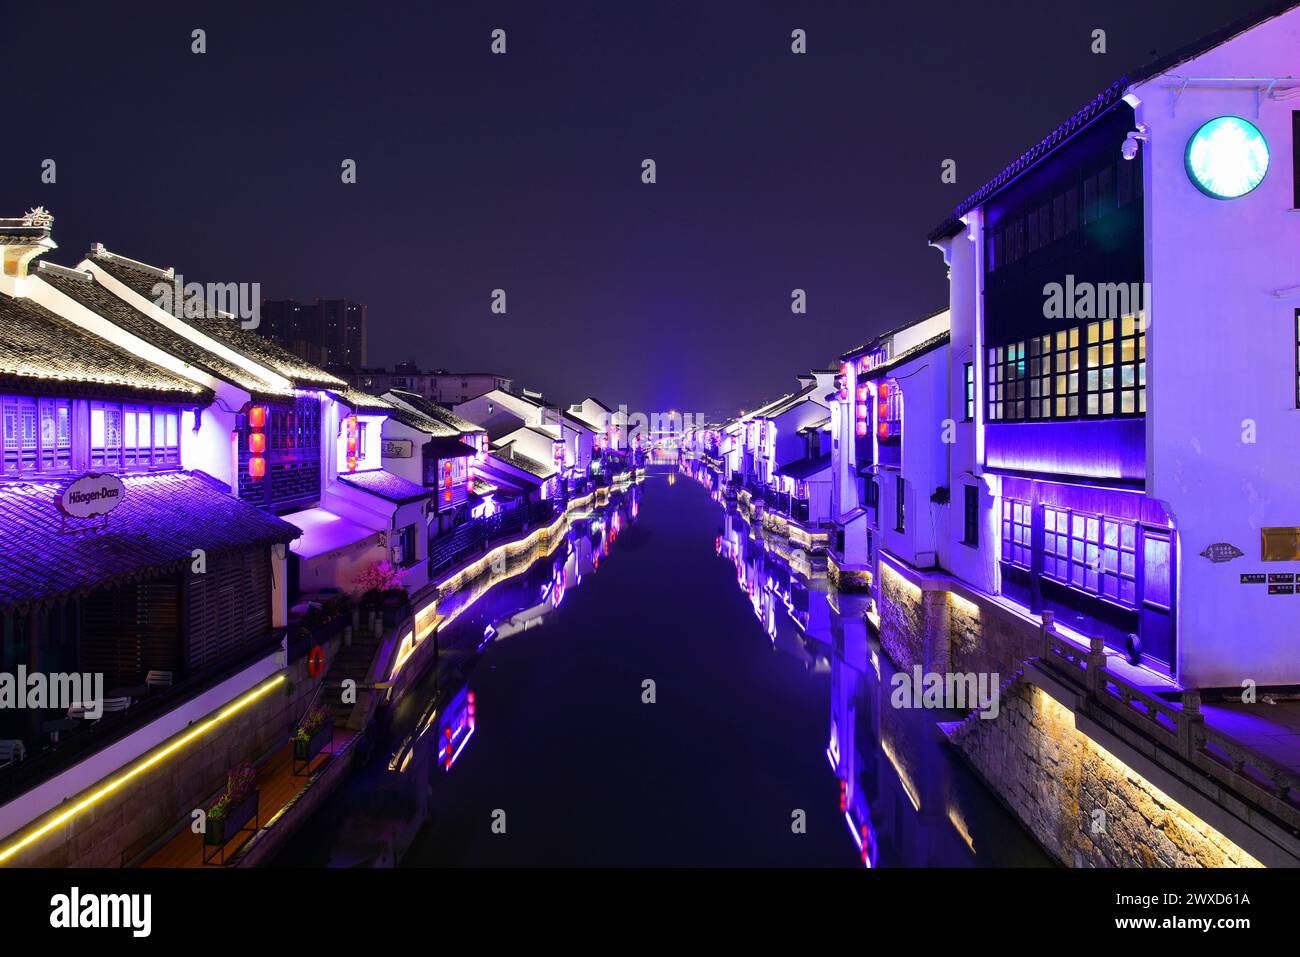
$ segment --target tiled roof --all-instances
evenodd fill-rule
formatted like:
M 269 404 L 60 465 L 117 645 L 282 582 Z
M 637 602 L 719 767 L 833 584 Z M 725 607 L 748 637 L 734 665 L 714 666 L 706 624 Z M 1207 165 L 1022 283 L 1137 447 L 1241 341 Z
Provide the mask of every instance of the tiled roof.
M 292 390 L 271 383 L 169 329 L 161 323 L 124 302 L 87 273 L 79 273 L 42 262 L 34 275 L 91 311 L 129 333 L 207 373 L 258 396 L 282 396 L 292 394 Z
M 797 480 L 804 480 L 830 467 L 831 463 L 831 456 L 829 452 L 814 458 L 803 458 L 794 461 L 777 469 L 774 475 L 788 477 Z
M 389 414 L 391 418 L 432 437 L 458 439 L 461 433 L 457 430 L 448 425 L 405 407 L 394 405 Z
M 544 479 L 556 474 L 556 470 L 553 465 L 544 464 L 517 451 L 512 443 L 504 447 L 493 450 L 490 455 L 536 477 Z
M 956 234 L 962 228 L 961 217 L 984 202 L 1088 126 L 1100 116 L 1119 103 L 1131 87 L 1166 72 L 1179 64 L 1198 56 L 1248 30 L 1299 5 L 1300 0 L 1273 0 L 1257 12 L 1238 19 L 1184 47 L 1145 65 L 1114 82 L 1072 115 L 1053 131 L 1024 153 L 956 207 L 951 215 L 929 233 L 928 238 L 931 242 Z
M 914 326 L 934 318 L 949 310 L 949 305 L 945 304 L 926 315 L 902 324 L 879 334 L 864 344 L 840 355 L 841 361 L 846 361 L 859 356 L 873 348 L 885 340 Z M 838 368 L 830 371 L 838 373 Z
M 390 393 L 419 412 L 431 418 L 438 420 L 464 434 L 485 432 L 483 427 L 457 414 L 420 394 L 393 388 Z
M 395 408 L 394 404 L 383 398 L 349 387 L 342 388 L 330 388 L 326 392 L 350 408 L 356 413 L 383 415 L 391 415 Z
M 221 315 L 210 309 L 201 317 L 181 315 L 183 303 L 174 303 L 170 311 L 181 321 L 225 346 L 289 379 L 299 388 L 313 388 L 344 385 L 345 381 L 309 363 L 278 345 L 243 327 L 237 319 Z M 118 256 L 98 246 L 89 255 L 95 264 L 143 297 L 151 301 L 155 299 L 153 288 L 158 282 L 168 282 L 167 271 Z
M 873 379 L 878 378 L 917 357 L 949 343 L 950 339 L 950 332 L 946 331 L 892 357 L 889 361 L 860 374 L 861 379 Z
M 26 391 L 69 392 L 69 384 L 77 384 L 76 392 L 109 395 L 148 395 L 176 400 L 193 399 L 205 404 L 212 400 L 210 390 L 152 364 L 64 319 L 32 301 L 0 295 L 0 386 Z
M 787 412 L 813 393 L 816 388 L 814 383 L 804 388 L 762 408 L 753 414 L 756 418 L 774 418 Z
M 103 519 L 69 521 L 68 528 L 89 529 L 105 523 L 104 530 L 65 534 L 55 502 L 66 483 L 56 481 L 0 483 L 0 612 L 23 611 L 41 601 L 72 598 L 94 591 L 177 571 L 193 562 L 192 549 L 202 548 L 210 559 L 215 555 L 276 542 L 289 542 L 300 534 L 297 528 L 230 495 L 226 486 L 203 473 L 174 472 L 123 477 L 125 491 L 120 505 Z
M 383 469 L 339 475 L 340 481 L 397 504 L 402 504 L 431 496 L 437 491 L 409 481 Z
M 817 431 L 829 427 L 831 421 L 829 415 L 799 429 L 799 433 Z

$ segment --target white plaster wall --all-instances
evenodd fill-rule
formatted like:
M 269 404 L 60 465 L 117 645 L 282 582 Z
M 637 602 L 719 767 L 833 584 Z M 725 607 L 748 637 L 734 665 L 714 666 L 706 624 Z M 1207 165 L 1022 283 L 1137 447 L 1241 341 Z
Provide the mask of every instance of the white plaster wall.
M 889 374 L 902 388 L 903 402 L 902 448 L 902 474 L 905 481 L 905 529 L 901 534 L 895 529 L 896 495 L 895 469 L 881 469 L 880 521 L 884 547 L 909 563 L 931 564 L 926 555 L 935 553 L 943 514 L 949 507 L 930 502 L 930 497 L 937 487 L 947 483 L 947 447 L 942 440 L 944 420 L 948 418 L 948 346 L 942 346 L 897 367 Z
M 947 447 L 945 470 L 952 503 L 942 511 L 937 544 L 940 565 L 954 576 L 989 594 L 995 591 L 999 528 L 997 511 L 998 503 L 984 478 L 980 442 L 984 411 L 984 376 L 982 355 L 982 218 L 977 211 L 970 215 L 968 228 L 938 244 L 948 269 L 950 285 L 949 317 L 951 334 L 947 386 L 947 405 L 955 426 L 955 443 Z M 980 538 L 978 549 L 964 543 L 964 485 L 981 485 Z M 975 377 L 975 419 L 963 423 L 965 404 L 964 363 L 973 362 Z
M 1300 563 L 1261 563 L 1260 527 L 1300 525 L 1300 412 L 1296 408 L 1296 315 L 1300 294 L 1277 298 L 1273 291 L 1300 284 L 1300 212 L 1294 211 L 1292 111 L 1300 109 L 1300 100 L 1263 100 L 1256 118 L 1254 90 L 1238 83 L 1235 90 L 1188 86 L 1173 109 L 1170 77 L 1152 79 L 1135 89 L 1137 117 L 1150 131 L 1144 150 L 1147 279 L 1152 285 L 1148 335 L 1148 492 L 1167 503 L 1179 530 L 1181 569 L 1179 599 L 1179 676 L 1185 685 L 1234 686 L 1249 678 L 1261 683 L 1300 683 L 1300 655 L 1295 652 L 1300 596 L 1268 596 L 1266 586 L 1239 584 L 1242 572 L 1300 572 Z M 1224 201 L 1200 194 L 1183 169 L 1188 138 L 1206 121 L 1222 115 L 1238 115 L 1257 125 L 1270 145 L 1270 168 L 1260 187 L 1242 198 Z M 1172 71 L 1180 77 L 1300 76 L 1300 10 L 1293 10 Z M 1216 565 L 1198 554 L 1213 542 L 1233 542 L 1246 556 Z M 1256 442 L 1242 441 L 1246 420 L 1254 423 Z
M 419 485 L 424 485 L 422 447 L 431 438 L 427 434 L 394 419 L 386 418 L 382 426 L 382 440 L 387 441 L 409 440 L 412 444 L 412 455 L 407 458 L 386 455 L 382 457 L 382 467 L 393 474 Z

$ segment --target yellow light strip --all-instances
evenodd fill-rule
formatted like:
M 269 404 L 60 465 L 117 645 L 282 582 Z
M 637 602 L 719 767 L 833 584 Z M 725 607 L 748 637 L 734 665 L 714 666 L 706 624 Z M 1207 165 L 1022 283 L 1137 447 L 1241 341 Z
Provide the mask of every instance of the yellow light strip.
M 196 738 L 266 694 L 286 680 L 286 675 L 282 672 L 262 685 L 230 704 L 217 715 L 192 729 L 134 767 L 102 786 L 67 810 L 60 813 L 19 840 L 0 850 L 0 863 L 4 863 L 15 854 L 117 790 Z

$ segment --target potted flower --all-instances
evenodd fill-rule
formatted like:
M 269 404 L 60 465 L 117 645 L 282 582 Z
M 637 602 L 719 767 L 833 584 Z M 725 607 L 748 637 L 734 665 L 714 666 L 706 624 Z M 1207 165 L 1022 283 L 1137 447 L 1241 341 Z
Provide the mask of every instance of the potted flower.
M 251 764 L 245 763 L 236 767 L 229 772 L 225 790 L 208 810 L 203 842 L 206 846 L 223 848 L 224 862 L 224 845 L 238 833 L 250 819 L 255 819 L 258 812 L 259 793 L 256 787 L 256 773 Z
M 292 740 L 296 774 L 298 764 L 302 764 L 304 772 L 315 757 L 322 752 L 332 740 L 333 726 L 328 709 L 322 706 L 315 706 L 307 713 L 297 727 Z

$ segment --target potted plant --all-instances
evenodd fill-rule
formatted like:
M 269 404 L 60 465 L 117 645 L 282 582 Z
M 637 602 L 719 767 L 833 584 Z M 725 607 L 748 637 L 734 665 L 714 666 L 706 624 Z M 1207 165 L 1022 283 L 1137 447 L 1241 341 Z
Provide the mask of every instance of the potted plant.
M 293 754 L 296 774 L 300 763 L 304 772 L 311 762 L 332 741 L 333 727 L 328 710 L 322 706 L 314 706 L 304 717 L 295 731 L 293 738 Z
M 256 787 L 256 773 L 251 764 L 244 763 L 229 771 L 226 788 L 208 811 L 203 843 L 211 847 L 221 847 L 224 863 L 224 845 L 240 831 L 249 820 L 257 817 L 259 793 Z

